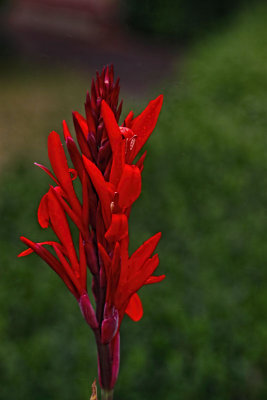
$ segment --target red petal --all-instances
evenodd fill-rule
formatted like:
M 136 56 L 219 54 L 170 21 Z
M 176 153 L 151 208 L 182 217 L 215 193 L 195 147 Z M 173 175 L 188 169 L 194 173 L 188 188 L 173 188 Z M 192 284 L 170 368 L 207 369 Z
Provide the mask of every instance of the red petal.
M 147 153 L 147 151 L 144 152 L 144 153 L 136 163 L 136 165 L 140 170 L 140 172 L 142 172 L 144 167 L 144 163 Z
M 31 248 L 29 248 L 25 250 L 18 254 L 17 257 L 23 257 L 28 255 L 34 252 L 35 251 Z
M 86 117 L 88 126 L 88 130 L 89 132 L 93 132 L 95 134 L 96 129 L 95 128 L 95 122 L 92 113 L 90 98 L 90 96 L 88 92 L 87 93 L 87 97 L 85 105 Z
M 80 154 L 75 142 L 74 141 L 71 137 L 66 138 L 66 142 L 69 154 L 70 154 L 71 160 L 78 174 L 81 181 L 82 181 L 82 176 L 84 169 L 84 168 L 81 155 Z
M 70 231 L 69 226 L 65 213 L 62 208 L 53 190 L 50 189 L 48 193 L 48 208 L 51 225 L 55 233 L 66 250 L 69 259 L 73 268 L 77 270 L 78 268 L 78 262 L 76 252 L 73 243 Z
M 128 253 L 129 241 L 129 237 L 127 234 L 120 242 L 121 264 L 120 280 L 119 285 L 120 287 L 124 285 L 128 281 L 129 269 L 129 257 Z
M 64 119 L 62 123 L 63 127 L 63 131 L 64 137 L 66 142 L 68 138 L 72 138 L 72 137 L 70 133 L 69 129 L 65 120 Z
M 70 178 L 69 170 L 66 157 L 60 139 L 59 135 L 55 132 L 51 132 L 48 138 L 48 153 L 51 164 L 54 171 L 69 201 L 78 214 L 81 207 L 74 190 L 71 177 Z
M 109 181 L 116 187 L 118 185 L 122 175 L 124 166 L 125 164 L 125 141 L 121 140 L 118 144 L 116 152 L 113 152 L 112 164 L 111 169 Z
M 119 206 L 123 209 L 129 207 L 139 196 L 141 192 L 141 174 L 139 168 L 133 165 L 129 165 L 125 164 L 122 176 L 118 186 L 119 198 Z
M 130 270 L 134 270 L 136 271 L 140 269 L 147 260 L 151 256 L 155 249 L 161 237 L 161 233 L 159 232 L 150 238 L 146 241 L 134 252 L 129 260 L 129 266 Z
M 61 252 L 64 252 L 64 250 L 62 246 L 58 243 L 53 241 L 43 241 L 45 242 L 40 242 L 35 244 L 42 246 L 44 245 L 57 246 L 59 249 L 60 247 Z M 17 257 L 21 257 L 26 256 L 34 252 L 35 251 L 31 248 L 28 248 L 28 249 L 20 253 Z
M 147 140 L 151 134 L 154 129 L 162 106 L 163 100 L 163 96 L 161 95 L 154 100 L 150 101 L 148 105 L 142 113 L 132 121 L 131 128 L 137 136 L 135 146 L 132 152 L 127 160 L 128 164 L 132 162 Z
M 58 246 L 53 246 L 57 256 L 58 256 L 59 260 L 63 267 L 66 273 L 75 287 L 76 287 L 79 294 L 81 296 L 83 292 L 83 288 L 81 287 L 80 278 L 79 280 L 80 276 L 79 271 L 75 270 L 77 271 L 74 272 L 62 253 Z
M 83 201 L 82 208 L 82 220 L 86 230 L 89 224 L 89 217 L 90 213 L 89 206 L 89 192 L 88 194 L 89 189 L 87 183 L 88 179 L 89 179 L 85 171 L 84 169 L 82 179 L 82 197 Z
M 57 180 L 48 168 L 42 165 L 35 162 L 34 165 L 38 166 L 39 167 L 49 175 L 54 181 L 58 186 L 59 184 L 59 182 Z
M 100 170 L 88 159 L 84 156 L 83 157 L 84 165 L 89 175 L 97 193 L 101 203 L 102 211 L 106 227 L 109 227 L 111 220 L 111 211 L 110 207 L 111 201 L 111 195 L 109 191 L 108 192 L 107 184 Z
M 81 282 L 82 285 L 85 290 L 87 289 L 87 269 L 86 256 L 83 241 L 81 233 L 79 236 L 79 262 L 80 266 Z
M 109 278 L 110 272 L 111 260 L 103 246 L 99 243 L 98 242 L 98 247 L 102 263 L 104 266 L 106 277 L 107 281 Z
M 82 153 L 83 154 L 88 158 L 92 160 L 92 156 L 87 142 L 87 138 L 88 132 L 87 124 L 85 121 L 86 125 L 86 129 L 78 113 L 74 111 L 73 116 L 73 120 L 75 128 L 77 139 L 78 142 Z
M 77 112 L 73 112 L 73 115 L 78 123 L 80 127 L 85 139 L 87 140 L 88 131 L 88 127 L 86 119 L 80 114 Z
M 149 277 L 145 282 L 145 284 L 152 284 L 160 282 L 164 279 L 165 279 L 166 275 L 154 276 L 153 275 Z
M 110 226 L 108 230 L 105 235 L 106 240 L 108 240 L 108 242 L 116 242 L 121 240 L 128 235 L 128 221 L 127 217 L 123 214 L 112 214 L 112 221 Z
M 143 307 L 140 298 L 137 293 L 136 293 L 132 295 L 126 308 L 125 313 L 134 321 L 138 321 L 142 318 L 143 314 Z
M 147 279 L 151 276 L 157 267 L 159 263 L 158 253 L 151 258 L 146 261 L 141 270 L 140 270 L 134 275 L 130 277 L 127 284 L 129 292 L 133 293 L 137 292 L 145 283 Z
M 106 129 L 108 134 L 109 139 L 113 155 L 113 159 L 110 180 L 110 182 L 116 185 L 118 184 L 122 173 L 122 167 L 123 169 L 125 155 L 124 144 L 120 130 L 115 117 L 112 111 L 105 101 L 103 100 L 101 104 L 101 111 Z
M 80 296 L 76 288 L 64 269 L 63 267 L 57 259 L 57 258 L 52 255 L 48 250 L 44 248 L 41 244 L 35 243 L 28 239 L 24 237 L 20 237 L 21 241 L 27 245 L 29 247 L 45 261 L 61 278 L 64 282 L 73 295 L 74 295 L 78 300 Z
M 114 299 L 116 294 L 120 276 L 120 265 L 121 267 L 120 258 L 120 246 L 118 242 L 117 242 L 115 246 L 113 257 L 111 265 L 107 288 L 106 301 L 110 304 L 114 304 Z
M 63 199 L 64 193 L 62 193 L 62 191 L 60 187 L 54 187 L 50 186 L 50 190 L 54 193 L 58 201 L 63 209 L 68 215 L 72 220 L 81 232 L 85 231 L 81 222 L 81 218 L 71 209 L 67 202 Z
M 49 225 L 49 216 L 47 204 L 47 192 L 42 198 L 39 205 L 37 214 L 39 223 L 42 228 L 47 228 Z
M 115 151 L 117 145 L 122 139 L 121 133 L 118 125 L 113 112 L 104 99 L 101 104 L 101 113 L 103 117 L 104 122 L 109 138 L 112 150 L 113 151 Z
M 124 121 L 125 126 L 131 128 L 132 122 L 134 115 L 133 111 L 130 111 L 128 115 L 126 117 Z

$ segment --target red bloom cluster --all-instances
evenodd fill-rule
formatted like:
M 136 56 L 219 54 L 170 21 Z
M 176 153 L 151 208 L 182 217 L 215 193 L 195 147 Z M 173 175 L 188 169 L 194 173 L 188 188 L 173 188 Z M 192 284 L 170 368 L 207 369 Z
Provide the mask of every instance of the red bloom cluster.
M 51 227 L 60 241 L 36 243 L 24 237 L 20 238 L 29 248 L 19 255 L 24 256 L 35 251 L 59 275 L 79 303 L 84 318 L 94 331 L 98 348 L 100 386 L 108 390 L 112 389 L 116 381 L 119 367 L 119 328 L 125 312 L 135 321 L 139 320 L 143 313 L 142 304 L 137 292 L 143 285 L 161 281 L 165 277 L 152 275 L 159 263 L 158 254 L 152 256 L 160 238 L 160 232 L 144 242 L 129 258 L 128 247 L 129 242 L 128 221 L 132 204 L 141 194 L 141 178 L 146 152 L 133 164 L 136 157 L 155 127 L 162 104 L 162 95 L 151 101 L 143 112 L 135 118 L 131 111 L 120 127 L 118 123 L 123 103 L 119 103 L 119 80 L 114 82 L 113 66 L 105 68 L 92 82 L 91 94 L 87 94 L 85 106 L 86 119 L 77 112 L 73 112 L 73 118 L 78 147 L 71 134 L 65 121 L 63 121 L 63 129 L 66 146 L 74 168 L 69 168 L 67 160 L 59 135 L 55 132 L 51 132 L 48 138 L 48 153 L 53 172 L 42 165 L 38 164 L 52 179 L 55 183 L 42 198 L 38 210 L 38 220 L 42 228 Z M 75 246 L 70 230 L 67 215 L 79 229 L 79 245 Z M 87 276 L 87 266 L 92 274 L 92 290 L 95 300 L 96 310 L 92 305 L 88 295 Z M 74 189 L 73 182 L 78 176 L 82 187 L 82 201 L 80 201 Z M 46 249 L 47 244 L 52 251 Z M 79 249 L 78 255 L 75 247 Z

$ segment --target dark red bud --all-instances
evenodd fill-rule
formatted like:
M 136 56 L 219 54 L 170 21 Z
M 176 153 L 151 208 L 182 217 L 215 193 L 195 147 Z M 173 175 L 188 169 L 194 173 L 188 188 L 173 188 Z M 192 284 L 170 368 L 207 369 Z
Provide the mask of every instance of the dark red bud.
M 95 312 L 93 308 L 87 293 L 86 293 L 82 295 L 79 300 L 79 305 L 83 316 L 85 320 L 92 329 L 94 330 L 98 328 L 98 323 L 96 317 Z
M 101 326 L 101 339 L 102 343 L 106 344 L 110 342 L 114 337 L 116 333 L 118 328 L 119 320 L 118 310 L 113 307 L 111 308 L 106 304 L 105 303 L 104 315 L 104 319 Z

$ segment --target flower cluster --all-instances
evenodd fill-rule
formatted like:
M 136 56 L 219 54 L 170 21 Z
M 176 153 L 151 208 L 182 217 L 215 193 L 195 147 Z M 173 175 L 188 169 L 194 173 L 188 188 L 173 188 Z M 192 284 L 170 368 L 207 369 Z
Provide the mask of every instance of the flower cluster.
M 74 168 L 70 168 L 58 133 L 52 131 L 48 138 L 48 154 L 53 172 L 44 166 L 36 164 L 51 177 L 53 184 L 42 198 L 38 210 L 38 221 L 42 228 L 51 227 L 59 240 L 38 243 L 21 236 L 21 240 L 29 247 L 19 255 L 23 256 L 35 252 L 59 275 L 79 303 L 83 316 L 94 332 L 98 349 L 99 377 L 101 387 L 110 391 L 116 383 L 119 366 L 119 328 L 125 313 L 135 321 L 139 320 L 143 313 L 142 304 L 137 292 L 144 285 L 161 281 L 165 275 L 155 276 L 153 274 L 159 263 L 158 255 L 152 255 L 160 238 L 160 232 L 144 242 L 130 257 L 128 251 L 129 240 L 128 221 L 132 205 L 141 193 L 141 178 L 146 152 L 135 162 L 136 157 L 149 137 L 155 127 L 162 104 L 162 96 L 152 100 L 141 114 L 134 118 L 133 112 L 129 113 L 120 127 L 118 123 L 123 103 L 119 101 L 119 80 L 114 81 L 113 66 L 106 68 L 92 80 L 91 93 L 87 93 L 85 105 L 85 118 L 77 112 L 72 113 L 78 146 L 73 138 L 65 121 L 63 121 L 63 130 L 66 146 Z M 91 285 L 96 307 L 93 307 L 88 295 L 87 267 L 92 275 Z M 79 244 L 74 243 L 68 219 L 74 223 L 79 232 Z M 76 178 L 81 182 L 82 196 L 78 197 L 73 182 Z

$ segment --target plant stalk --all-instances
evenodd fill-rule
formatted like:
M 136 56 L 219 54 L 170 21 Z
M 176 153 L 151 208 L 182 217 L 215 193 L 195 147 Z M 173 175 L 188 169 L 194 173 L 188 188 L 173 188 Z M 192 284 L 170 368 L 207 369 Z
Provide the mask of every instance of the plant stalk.
M 109 390 L 102 389 L 101 392 L 101 400 L 113 400 L 113 390 L 107 391 Z

